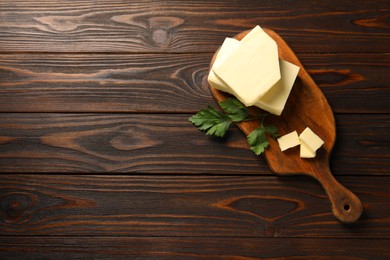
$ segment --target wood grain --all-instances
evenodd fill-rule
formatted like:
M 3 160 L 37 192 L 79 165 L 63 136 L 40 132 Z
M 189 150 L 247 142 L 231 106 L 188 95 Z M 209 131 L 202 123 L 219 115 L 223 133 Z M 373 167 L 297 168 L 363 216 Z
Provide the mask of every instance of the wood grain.
M 194 113 L 208 104 L 215 104 L 208 89 L 202 82 L 208 73 L 208 67 L 212 57 L 211 54 L 156 54 L 122 55 L 98 54 L 91 55 L 83 54 L 0 54 L 0 112 L 166 112 Z M 389 113 L 390 96 L 388 92 L 390 85 L 388 74 L 390 54 L 300 54 L 299 58 L 324 93 L 334 112 L 339 113 Z
M 192 106 L 201 104 L 205 101 L 212 102 L 209 90 L 202 87 L 201 82 L 207 71 L 210 55 L 162 55 L 154 54 L 126 55 L 76 55 L 2 55 L 0 71 L 0 111 L 50 112 L 54 111 L 69 112 L 91 111 L 96 112 L 176 112 L 195 111 Z
M 161 174 L 168 173 L 191 174 L 272 174 L 263 158 L 255 156 L 249 149 L 244 136 L 236 127 L 232 129 L 226 139 L 216 139 L 206 136 L 187 121 L 190 114 L 179 115 L 171 114 L 101 114 L 9 113 L 1 113 L 0 118 L 0 172 L 93 172 L 154 173 Z M 390 115 L 336 115 L 338 137 L 331 161 L 331 167 L 334 175 L 386 175 L 390 174 L 388 161 L 390 153 L 389 137 Z
M 208 1 L 182 0 L 163 1 L 157 0 L 127 1 L 121 0 L 82 1 L 62 0 L 1 0 L 0 5 L 0 259 L 134 259 L 259 259 L 390 259 L 389 190 L 390 157 L 389 78 L 389 1 L 342 0 L 338 1 L 292 1 L 212 0 Z M 337 138 L 331 161 L 331 168 L 337 179 L 360 197 L 364 206 L 364 213 L 358 223 L 344 227 L 332 217 L 324 191 L 316 181 L 305 177 L 277 177 L 271 173 L 263 158 L 256 157 L 248 149 L 243 134 L 235 127 L 224 141 L 209 138 L 195 129 L 187 120 L 190 115 L 209 104 L 215 104 L 208 90 L 203 84 L 212 55 L 226 37 L 258 25 L 273 29 L 287 41 L 326 96 L 336 116 Z
M 53 258 L 64 259 L 127 259 L 131 258 L 142 259 L 234 259 L 239 260 L 248 259 L 334 259 L 338 260 L 351 259 L 385 259 L 390 257 L 389 251 L 390 241 L 386 240 L 350 239 L 283 239 L 279 240 L 267 238 L 231 238 L 187 237 L 183 238 L 167 237 L 163 238 L 123 237 L 33 237 L 7 237 L 0 237 L 0 258 L 5 259 L 22 259 L 26 258 L 41 259 Z
M 141 176 L 107 175 L 97 176 L 55 175 L 32 175 L 2 174 L 0 180 L 1 201 L 0 230 L 1 235 L 45 235 L 56 236 L 60 235 L 111 236 L 203 236 L 224 237 L 303 237 L 386 238 L 390 238 L 389 206 L 390 179 L 386 177 L 343 177 L 339 180 L 360 197 L 364 205 L 364 215 L 354 225 L 346 226 L 339 223 L 329 210 L 329 202 L 322 189 L 314 180 L 306 177 L 246 176 Z
M 291 46 L 297 52 L 389 52 L 389 1 L 379 0 L 374 4 L 361 0 L 317 3 L 318 1 L 291 2 L 287 0 L 279 1 L 256 1 L 248 0 L 242 1 L 153 1 L 131 2 L 122 0 L 93 2 L 85 1 L 60 1 L 56 0 L 46 1 L 5 0 L 0 3 L 2 15 L 0 27 L 0 52 L 181 52 L 212 52 L 218 47 L 224 38 L 253 27 L 257 24 L 277 31 Z

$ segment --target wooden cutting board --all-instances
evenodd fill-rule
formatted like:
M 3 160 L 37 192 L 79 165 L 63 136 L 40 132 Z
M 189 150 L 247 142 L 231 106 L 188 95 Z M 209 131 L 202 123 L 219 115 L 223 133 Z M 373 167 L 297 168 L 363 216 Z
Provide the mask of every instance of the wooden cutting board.
M 295 130 L 300 133 L 307 127 L 309 127 L 324 140 L 324 145 L 318 150 L 315 158 L 306 159 L 299 156 L 299 147 L 295 147 L 282 152 L 276 140 L 270 137 L 268 139 L 270 144 L 264 154 L 270 168 L 275 173 L 281 175 L 308 175 L 313 177 L 319 181 L 325 190 L 330 200 L 334 216 L 340 221 L 344 223 L 350 223 L 356 221 L 361 215 L 363 208 L 361 203 L 358 197 L 338 182 L 333 176 L 329 167 L 329 157 L 335 142 L 336 136 L 336 130 L 334 117 L 331 108 L 322 92 L 307 72 L 297 57 L 282 38 L 272 30 L 264 29 L 265 32 L 275 40 L 278 46 L 279 57 L 300 67 L 299 73 L 284 110 L 281 116 L 268 116 L 264 123 L 274 124 L 278 129 L 278 134 L 283 135 L 289 133 Z M 259 126 L 260 122 L 256 121 L 243 122 L 237 123 L 238 127 L 247 135 Z M 230 95 L 210 87 L 211 92 L 216 101 L 219 102 L 231 97 Z M 250 30 L 240 33 L 234 37 L 240 41 Z M 254 107 L 249 107 L 251 113 L 264 113 L 264 111 Z M 210 68 L 211 68 L 216 58 L 218 50 L 211 61 Z

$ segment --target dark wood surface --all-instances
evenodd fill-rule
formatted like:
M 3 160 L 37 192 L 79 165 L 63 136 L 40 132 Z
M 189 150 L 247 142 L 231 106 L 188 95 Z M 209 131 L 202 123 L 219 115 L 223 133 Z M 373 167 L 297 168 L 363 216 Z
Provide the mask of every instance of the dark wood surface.
M 18 54 L 0 54 L 0 72 L 1 82 L 0 109 L 4 112 L 102 112 L 194 113 L 206 105 L 214 102 L 207 87 L 202 86 L 202 82 L 208 74 L 208 66 L 214 53 L 156 54 L 44 54 L 40 53 Z M 347 53 L 342 55 L 332 53 L 316 54 L 298 53 L 299 58 L 325 95 L 335 113 L 387 113 L 390 100 L 388 93 L 388 70 L 390 59 L 390 53 Z
M 329 210 L 329 202 L 320 185 L 308 177 L 246 176 L 190 176 L 179 174 L 171 176 L 163 175 L 134 176 L 116 175 L 49 175 L 3 174 L 0 184 L 4 190 L 3 200 L 3 224 L 0 230 L 2 235 L 28 235 L 67 236 L 72 235 L 95 236 L 158 236 L 247 237 L 256 237 L 295 238 L 299 237 L 336 238 L 388 238 L 390 233 L 390 224 L 386 220 L 390 206 L 388 202 L 390 181 L 386 176 L 365 178 L 347 177 L 339 177 L 340 182 L 346 185 L 362 199 L 366 210 L 360 221 L 347 227 L 337 221 Z
M 3 0 L 0 6 L 0 259 L 92 259 L 118 258 L 157 259 L 251 259 L 256 258 L 327 259 L 389 259 L 390 253 L 390 72 L 390 3 L 386 1 L 167 1 L 35 1 Z M 233 128 L 226 139 L 207 138 L 187 121 L 189 116 L 209 104 L 216 105 L 204 82 L 212 56 L 225 38 L 258 25 L 272 29 L 285 39 L 323 92 L 335 113 L 337 138 L 330 160 L 331 169 L 337 180 L 359 196 L 365 208 L 362 217 L 355 224 L 343 225 L 334 218 L 322 187 L 313 179 L 304 176 L 278 177 L 270 171 L 263 157 L 256 157 L 248 148 L 244 136 L 238 128 Z

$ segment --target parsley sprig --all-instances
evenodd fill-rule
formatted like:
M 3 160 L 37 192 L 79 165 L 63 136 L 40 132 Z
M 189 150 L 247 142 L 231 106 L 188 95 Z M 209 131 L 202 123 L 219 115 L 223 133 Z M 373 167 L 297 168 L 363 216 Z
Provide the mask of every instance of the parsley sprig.
M 223 137 L 232 123 L 232 121 L 228 115 L 208 105 L 208 109 L 203 109 L 193 116 L 188 119 L 200 130 L 203 131 L 208 135 L 214 135 L 219 137 Z
M 267 114 L 262 115 L 258 117 L 250 115 L 248 109 L 238 100 L 234 98 L 229 98 L 219 103 L 220 107 L 227 113 L 224 113 L 210 106 L 206 109 L 202 109 L 197 113 L 189 118 L 189 121 L 195 125 L 200 130 L 206 133 L 206 135 L 213 135 L 219 137 L 223 137 L 226 133 L 233 122 L 238 122 L 254 120 L 261 120 L 260 126 L 254 130 L 247 136 L 247 140 L 252 150 L 256 155 L 260 155 L 270 145 L 265 134 L 268 134 L 275 138 L 277 135 L 277 128 L 273 125 L 264 126 L 264 120 Z

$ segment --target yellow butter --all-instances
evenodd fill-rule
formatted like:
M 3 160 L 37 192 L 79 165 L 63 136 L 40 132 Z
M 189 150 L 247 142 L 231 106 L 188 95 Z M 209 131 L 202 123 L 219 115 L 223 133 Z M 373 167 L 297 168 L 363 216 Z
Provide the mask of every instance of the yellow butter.
M 321 147 L 324 143 L 325 142 L 308 127 L 306 127 L 306 128 L 299 136 L 299 140 L 307 146 L 310 150 L 314 152 Z
M 234 92 L 222 81 L 216 76 L 213 70 L 213 69 L 218 67 L 224 60 L 230 52 L 231 53 L 239 44 L 241 42 L 233 38 L 226 38 L 223 43 L 217 55 L 211 70 L 208 76 L 208 81 L 211 86 L 217 89 L 234 95 Z
M 259 107 L 273 114 L 277 115 L 281 115 L 291 91 L 299 71 L 299 67 L 289 62 L 283 60 L 279 60 L 281 79 L 262 97 L 255 103 L 255 106 Z
M 316 156 L 316 152 L 311 150 L 307 145 L 304 144 L 306 143 L 301 142 L 300 147 L 300 157 L 303 158 L 314 158 Z
M 296 130 L 292 132 L 282 136 L 277 139 L 281 151 L 284 151 L 290 148 L 300 145 L 300 141 Z
M 230 52 L 219 66 L 212 69 L 218 78 L 234 92 L 236 97 L 247 106 L 254 105 L 280 78 L 280 72 L 278 54 L 276 42 L 259 27 L 255 27 L 254 32 L 250 32 L 249 37 L 241 42 L 235 49 Z

